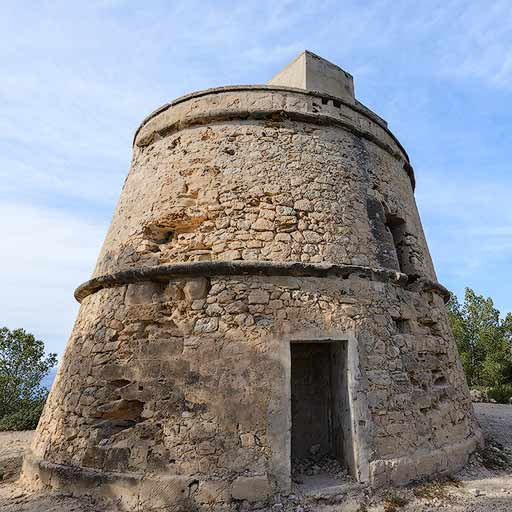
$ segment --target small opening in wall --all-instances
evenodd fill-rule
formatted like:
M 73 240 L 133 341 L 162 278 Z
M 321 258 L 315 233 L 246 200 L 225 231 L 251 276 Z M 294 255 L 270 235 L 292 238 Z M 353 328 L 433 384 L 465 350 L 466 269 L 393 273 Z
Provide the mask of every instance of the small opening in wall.
M 432 372 L 433 384 L 437 387 L 443 387 L 447 385 L 447 379 L 445 375 L 439 370 Z
M 174 234 L 173 231 L 168 231 L 164 233 L 156 240 L 157 243 L 162 244 L 169 243 L 172 239 Z
M 443 387 L 447 384 L 447 380 L 445 376 L 440 376 L 436 378 L 434 382 L 434 385 L 439 387 Z
M 333 100 L 333 106 L 337 108 L 341 108 L 341 102 L 337 100 Z
M 199 490 L 199 480 L 194 480 L 188 485 L 189 491 L 189 497 L 190 497 Z
M 146 237 L 153 242 L 157 244 L 166 244 L 173 240 L 174 234 L 174 230 L 166 227 L 158 226 L 154 225 L 152 226 L 146 226 L 145 231 Z
M 400 318 L 394 319 L 394 320 L 397 332 L 404 334 L 410 333 L 410 321 L 406 319 Z
M 119 388 L 123 387 L 131 383 L 131 381 L 124 379 L 117 379 L 110 381 L 110 382 L 114 387 Z
M 322 97 L 321 100 L 323 105 L 327 105 L 329 101 L 329 99 L 324 97 Z
M 407 247 L 405 241 L 405 221 L 399 217 L 391 216 L 387 216 L 386 221 L 386 228 L 391 234 L 394 246 L 398 264 L 400 271 L 407 274 L 408 258 Z

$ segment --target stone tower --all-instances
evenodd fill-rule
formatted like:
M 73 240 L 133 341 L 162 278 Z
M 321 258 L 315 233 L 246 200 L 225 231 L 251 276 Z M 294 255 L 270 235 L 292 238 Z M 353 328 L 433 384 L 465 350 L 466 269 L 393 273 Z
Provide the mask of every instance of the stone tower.
M 448 293 L 437 281 L 414 199 L 415 177 L 406 152 L 382 119 L 355 99 L 352 75 L 306 51 L 266 85 L 227 86 L 189 94 L 161 107 L 145 119 L 135 134 L 132 164 L 91 281 L 81 284 L 74 294 L 82 305 L 23 472 L 28 482 L 78 491 L 93 488 L 104 495 L 121 497 L 125 509 L 234 510 L 242 500 L 259 502 L 290 489 L 292 460 L 314 452 L 337 458 L 357 481 L 373 486 L 406 481 L 459 468 L 481 440 L 445 310 Z

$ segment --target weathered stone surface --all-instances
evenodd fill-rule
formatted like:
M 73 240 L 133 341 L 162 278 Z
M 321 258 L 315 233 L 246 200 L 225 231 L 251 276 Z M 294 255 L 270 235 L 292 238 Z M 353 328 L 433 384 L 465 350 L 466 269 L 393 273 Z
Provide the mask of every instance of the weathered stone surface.
M 150 302 L 155 302 L 158 300 L 158 296 L 160 292 L 160 288 L 158 284 L 152 283 L 144 283 L 140 284 L 132 284 L 128 285 L 125 298 L 126 304 L 132 306 L 130 305 L 144 304 Z
M 183 288 L 184 296 L 189 300 L 194 300 L 204 298 L 206 295 L 208 290 L 209 284 L 208 280 L 205 278 L 194 278 L 187 281 Z
M 480 439 L 444 305 L 446 291 L 438 285 L 413 197 L 414 177 L 406 153 L 387 128 L 386 123 L 355 100 L 342 101 L 322 92 L 262 86 L 215 89 L 183 98 L 149 116 L 135 135 L 132 166 L 92 278 L 76 292 L 82 306 L 33 442 L 28 481 L 60 486 L 62 475 L 70 475 L 78 487 L 121 496 L 126 509 L 236 510 L 241 500 L 260 503 L 273 494 L 289 493 L 291 482 L 290 430 L 293 426 L 290 407 L 291 343 L 319 341 L 345 347 L 345 369 L 335 374 L 348 390 L 342 422 L 345 462 L 356 480 L 372 485 L 398 483 L 459 467 Z
M 270 298 L 268 292 L 264 290 L 252 290 L 248 297 L 248 304 L 265 304 L 269 303 Z
M 268 481 L 265 477 L 257 476 L 253 477 L 237 477 L 233 483 L 231 494 L 233 498 L 240 500 L 257 501 L 263 501 L 271 495 L 271 488 Z
M 255 446 L 255 439 L 253 434 L 251 433 L 245 433 L 247 434 L 243 434 L 240 436 L 241 442 L 242 447 L 247 448 L 249 448 Z

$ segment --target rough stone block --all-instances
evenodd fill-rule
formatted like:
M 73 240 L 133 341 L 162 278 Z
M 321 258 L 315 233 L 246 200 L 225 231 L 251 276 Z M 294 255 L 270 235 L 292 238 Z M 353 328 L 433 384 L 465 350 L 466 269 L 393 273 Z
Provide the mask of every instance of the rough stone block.
M 243 448 L 250 448 L 254 446 L 255 446 L 255 439 L 253 434 L 251 433 L 245 433 L 247 434 L 243 434 L 240 436 L 241 442 L 241 444 Z
M 268 292 L 264 290 L 253 290 L 249 295 L 248 299 L 248 303 L 251 304 L 266 304 L 270 301 L 270 296 Z
M 207 295 L 209 287 L 209 280 L 206 278 L 198 278 L 194 279 L 191 279 L 186 282 L 183 288 L 183 292 L 186 299 L 190 301 L 203 298 Z
M 160 297 L 161 289 L 160 284 L 148 282 L 149 283 L 133 284 L 128 284 L 125 297 L 125 304 L 131 306 L 158 302 Z
M 263 501 L 271 495 L 272 489 L 266 477 L 262 476 L 255 476 L 253 477 L 239 477 L 233 482 L 231 494 L 234 499 L 241 500 L 246 500 L 252 502 Z
M 209 333 L 213 332 L 217 330 L 219 325 L 219 320 L 216 316 L 212 318 L 202 318 L 197 320 L 194 327 L 194 332 L 199 333 Z

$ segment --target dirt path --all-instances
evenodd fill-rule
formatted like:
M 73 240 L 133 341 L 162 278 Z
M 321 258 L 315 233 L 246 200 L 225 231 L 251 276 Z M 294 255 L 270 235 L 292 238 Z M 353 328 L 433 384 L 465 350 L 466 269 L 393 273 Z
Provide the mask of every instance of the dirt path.
M 0 432 L 0 474 L 3 469 L 3 478 L 0 482 L 0 512 L 113 512 L 98 500 L 88 497 L 77 499 L 66 493 L 28 494 L 15 483 L 20 473 L 24 450 L 28 447 L 33 435 L 33 431 L 20 431 L 18 432 Z
M 486 448 L 474 456 L 465 468 L 452 478 L 398 489 L 382 490 L 372 496 L 359 488 L 347 494 L 342 502 L 325 500 L 314 503 L 303 502 L 296 497 L 284 498 L 281 505 L 266 510 L 305 512 L 311 511 L 332 512 L 512 512 L 512 406 L 491 404 L 475 404 L 475 410 L 485 436 L 488 442 Z M 0 468 L 4 468 L 4 476 L 0 484 L 0 511 L 5 512 L 115 512 L 102 501 L 91 497 L 76 498 L 66 493 L 28 494 L 16 484 L 16 480 L 20 470 L 23 452 L 30 442 L 33 432 L 0 432 Z
M 26 446 L 30 443 L 33 433 L 32 431 L 22 431 L 20 432 L 0 432 L 0 466 L 3 470 L 3 481 L 10 481 L 18 477 L 20 459 Z

